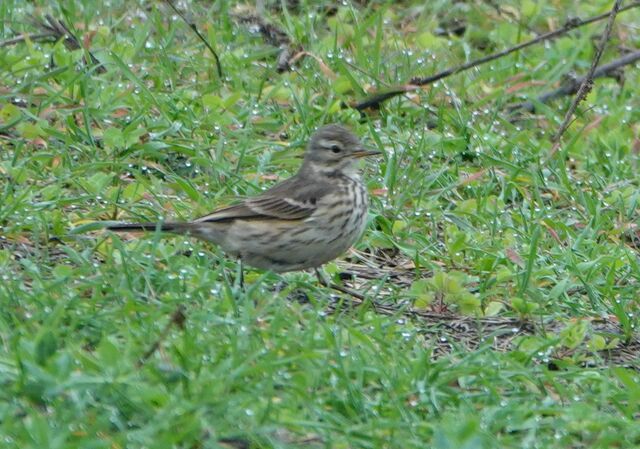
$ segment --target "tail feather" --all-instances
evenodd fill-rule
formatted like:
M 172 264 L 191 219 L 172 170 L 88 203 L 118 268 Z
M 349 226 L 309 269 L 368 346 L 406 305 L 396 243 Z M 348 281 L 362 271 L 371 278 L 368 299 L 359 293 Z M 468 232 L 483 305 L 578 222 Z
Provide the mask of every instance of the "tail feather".
M 115 223 L 106 225 L 106 229 L 118 232 L 139 231 L 155 231 L 157 228 L 161 231 L 174 232 L 178 232 L 185 229 L 184 228 L 185 223 L 157 223 L 150 222 L 146 223 Z

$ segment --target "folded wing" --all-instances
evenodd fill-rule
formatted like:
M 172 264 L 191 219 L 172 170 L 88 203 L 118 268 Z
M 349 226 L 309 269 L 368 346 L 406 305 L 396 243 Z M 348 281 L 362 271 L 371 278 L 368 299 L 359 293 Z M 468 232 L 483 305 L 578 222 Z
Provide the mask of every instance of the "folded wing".
M 317 209 L 317 205 L 321 198 L 332 190 L 332 186 L 328 184 L 322 184 L 310 185 L 305 183 L 299 178 L 293 177 L 256 197 L 249 198 L 238 204 L 219 209 L 203 217 L 198 218 L 195 222 L 221 222 L 239 219 L 249 220 L 253 219 L 296 220 L 304 219 L 312 215 Z

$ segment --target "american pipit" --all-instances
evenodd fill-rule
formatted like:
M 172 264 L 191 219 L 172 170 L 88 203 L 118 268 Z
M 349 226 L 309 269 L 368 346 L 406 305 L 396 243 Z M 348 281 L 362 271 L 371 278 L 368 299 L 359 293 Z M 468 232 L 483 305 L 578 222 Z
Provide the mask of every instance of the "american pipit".
M 316 268 L 345 252 L 361 236 L 367 221 L 368 198 L 365 186 L 362 182 L 357 164 L 359 158 L 380 154 L 380 152 L 365 150 L 355 135 L 340 125 L 333 124 L 322 127 L 310 139 L 301 168 L 295 175 L 257 196 L 245 199 L 237 204 L 216 210 L 205 216 L 189 222 L 110 224 L 107 229 L 118 231 L 152 231 L 156 229 L 178 234 L 186 234 L 218 244 L 226 253 L 238 257 L 247 264 L 257 268 L 281 272 Z

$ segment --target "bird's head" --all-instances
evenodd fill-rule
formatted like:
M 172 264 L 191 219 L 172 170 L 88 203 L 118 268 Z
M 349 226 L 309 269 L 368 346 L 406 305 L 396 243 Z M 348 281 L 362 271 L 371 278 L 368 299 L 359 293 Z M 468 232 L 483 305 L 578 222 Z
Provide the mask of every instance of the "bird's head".
M 304 158 L 303 167 L 325 174 L 338 173 L 351 174 L 357 172 L 357 161 L 361 158 L 381 154 L 379 151 L 373 151 L 365 149 L 356 135 L 343 126 L 335 124 L 331 124 L 322 127 L 313 134 L 306 150 Z

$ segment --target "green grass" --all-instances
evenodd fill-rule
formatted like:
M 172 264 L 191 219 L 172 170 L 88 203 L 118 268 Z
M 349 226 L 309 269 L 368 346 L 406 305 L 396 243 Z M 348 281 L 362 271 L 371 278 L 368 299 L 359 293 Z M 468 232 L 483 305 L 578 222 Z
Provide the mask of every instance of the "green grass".
M 560 125 L 570 97 L 542 106 L 538 114 L 512 125 L 504 106 L 555 88 L 567 72 L 586 73 L 594 53 L 593 36 L 603 32 L 602 22 L 439 82 L 424 90 L 388 101 L 379 112 L 365 115 L 340 107 L 366 95 L 510 46 L 561 25 L 566 18 L 606 12 L 613 2 L 500 2 L 503 15 L 487 2 L 348 2 L 332 10 L 333 2 L 303 2 L 282 12 L 283 2 L 267 2 L 267 17 L 325 65 L 305 56 L 291 73 L 275 73 L 276 49 L 233 19 L 233 7 L 224 2 L 185 2 L 197 25 L 220 55 L 225 79 L 218 78 L 213 57 L 184 22 L 161 2 L 20 2 L 0 2 L 0 40 L 35 31 L 28 18 L 48 13 L 67 22 L 81 37 L 92 30 L 91 50 L 109 69 L 104 75 L 83 66 L 83 53 L 54 44 L 26 42 L 0 51 L 0 446 L 10 448 L 131 448 L 306 447 L 353 448 L 640 447 L 639 345 L 629 347 L 625 363 L 595 351 L 606 348 L 618 355 L 637 337 L 640 276 L 638 235 L 640 188 L 638 68 L 626 67 L 623 86 L 611 79 L 599 79 L 554 156 L 550 139 Z M 328 302 L 348 299 L 318 285 L 310 272 L 279 275 L 249 270 L 244 291 L 236 284 L 237 264 L 215 247 L 185 237 L 128 239 L 97 231 L 90 223 L 102 220 L 190 219 L 243 195 L 252 195 L 295 172 L 305 142 L 316 125 L 343 122 L 385 156 L 365 168 L 371 198 L 370 227 L 354 252 L 326 267 L 336 282 L 340 271 L 374 266 L 375 279 L 356 279 L 357 288 L 375 302 L 432 311 L 442 301 L 470 327 L 477 318 L 487 332 L 469 332 L 418 316 L 381 314 L 369 303 L 329 314 Z M 620 47 L 639 48 L 640 11 L 621 13 L 603 61 L 616 58 Z M 533 334 L 514 337 L 504 350 L 493 350 L 491 320 L 508 325 L 514 317 L 539 325 Z M 455 18 L 467 24 L 463 36 L 436 36 L 436 29 Z M 178 305 L 184 306 L 186 322 L 161 335 Z M 141 367 L 138 360 L 160 338 L 159 348 Z M 307 301 L 291 300 L 295 291 L 304 291 Z

